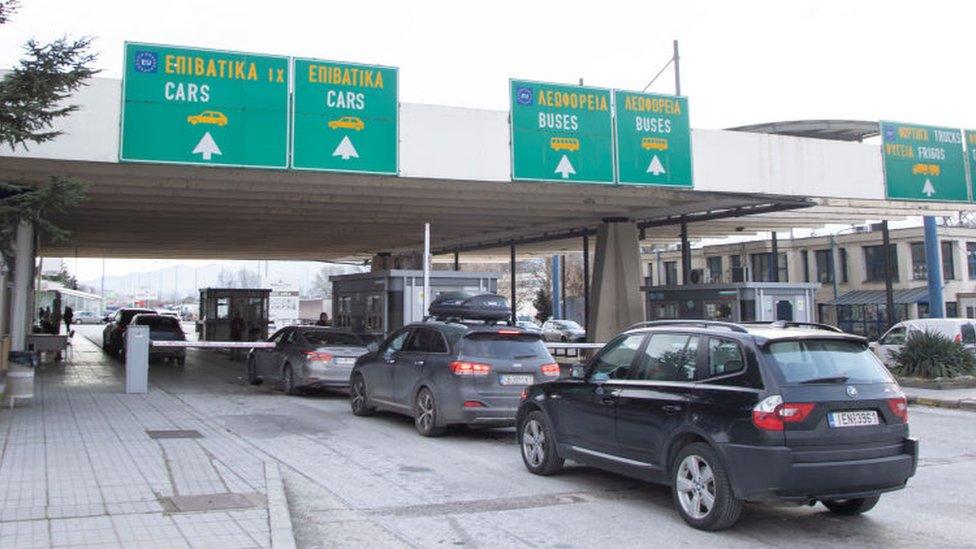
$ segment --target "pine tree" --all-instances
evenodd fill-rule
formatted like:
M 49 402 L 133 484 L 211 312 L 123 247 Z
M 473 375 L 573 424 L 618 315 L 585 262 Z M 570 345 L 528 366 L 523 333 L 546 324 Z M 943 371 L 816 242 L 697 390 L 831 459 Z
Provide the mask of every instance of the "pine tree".
M 536 310 L 536 319 L 542 322 L 548 321 L 552 314 L 552 299 L 549 290 L 544 287 L 539 289 L 533 302 L 533 305 Z

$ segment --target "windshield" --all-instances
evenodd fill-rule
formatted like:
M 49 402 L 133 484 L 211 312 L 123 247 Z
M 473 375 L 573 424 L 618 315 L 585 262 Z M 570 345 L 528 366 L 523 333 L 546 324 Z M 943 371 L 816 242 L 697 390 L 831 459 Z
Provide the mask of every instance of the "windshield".
M 533 359 L 537 358 L 551 360 L 549 353 L 541 339 L 538 335 L 503 335 L 491 333 L 484 334 L 473 334 L 462 339 L 460 354 L 467 357 L 493 358 L 500 359 Z
M 558 327 L 566 329 L 577 330 L 582 330 L 582 328 L 579 324 L 574 321 L 557 321 L 553 323 L 555 323 Z
M 141 316 L 136 319 L 136 323 L 139 325 L 149 326 L 150 330 L 163 330 L 174 331 L 181 330 L 178 320 L 169 316 Z
M 153 313 L 156 311 L 146 310 L 133 309 L 129 310 L 123 310 L 119 319 L 119 323 L 123 325 L 128 325 L 131 321 L 134 316 L 138 314 Z
M 326 331 L 307 331 L 303 334 L 306 340 L 313 346 L 332 346 L 355 347 L 361 347 L 365 345 L 354 334 Z
M 769 344 L 767 355 L 772 358 L 780 376 L 786 383 L 801 383 L 822 380 L 835 382 L 868 383 L 885 383 L 893 381 L 888 371 L 864 343 L 852 341 L 832 340 L 794 340 Z

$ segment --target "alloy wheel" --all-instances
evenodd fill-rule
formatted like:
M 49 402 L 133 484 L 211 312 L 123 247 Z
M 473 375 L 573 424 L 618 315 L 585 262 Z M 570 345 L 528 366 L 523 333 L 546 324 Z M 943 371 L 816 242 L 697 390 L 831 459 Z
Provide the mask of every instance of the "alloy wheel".
M 429 391 L 423 390 L 418 399 L 418 413 L 416 421 L 421 430 L 426 431 L 430 431 L 434 424 L 435 416 L 435 407 L 433 397 Z
M 352 405 L 355 410 L 361 410 L 365 408 L 365 388 L 363 380 L 361 378 L 357 378 L 352 387 Z
M 676 488 L 679 502 L 685 513 L 695 519 L 702 519 L 708 516 L 715 504 L 716 494 L 715 476 L 712 468 L 702 457 L 692 454 L 684 458 L 679 465 L 676 478 Z
M 532 467 L 536 468 L 541 466 L 545 459 L 545 434 L 541 425 L 537 420 L 532 419 L 527 422 L 523 428 L 522 439 L 522 450 L 526 460 Z

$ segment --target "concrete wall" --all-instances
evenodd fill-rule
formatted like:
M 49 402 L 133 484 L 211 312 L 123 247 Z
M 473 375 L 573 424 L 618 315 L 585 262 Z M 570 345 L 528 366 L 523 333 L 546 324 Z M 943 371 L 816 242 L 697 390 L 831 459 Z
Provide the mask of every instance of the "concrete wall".
M 698 191 L 757 192 L 788 195 L 884 199 L 880 146 L 728 131 L 699 129 L 692 132 L 695 186 Z M 403 103 L 400 109 L 400 164 L 402 176 L 409 177 L 507 182 L 511 178 L 509 112 L 434 105 Z M 97 78 L 71 98 L 81 109 L 58 126 L 66 134 L 51 142 L 13 151 L 0 145 L 0 156 L 9 156 L 116 162 L 118 157 L 121 98 L 121 80 Z

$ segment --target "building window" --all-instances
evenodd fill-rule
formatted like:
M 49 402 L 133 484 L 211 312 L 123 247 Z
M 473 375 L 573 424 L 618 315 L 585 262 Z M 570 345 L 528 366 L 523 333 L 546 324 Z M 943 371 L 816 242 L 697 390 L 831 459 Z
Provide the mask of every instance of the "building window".
M 654 277 L 653 275 L 654 271 L 654 263 L 650 261 L 647 265 L 647 285 L 653 285 L 653 281 Z
M 970 279 L 976 279 L 976 242 L 966 242 L 966 253 L 968 269 L 968 275 Z
M 771 282 L 770 271 L 770 263 L 771 253 L 757 253 L 750 255 L 751 266 L 752 270 L 752 280 L 756 282 Z M 787 259 L 785 253 L 778 253 L 778 282 L 788 282 Z
M 912 266 L 913 280 L 927 280 L 927 268 L 924 242 L 911 242 Z M 955 278 L 954 272 L 953 241 L 944 241 L 940 242 L 943 280 L 950 280 Z M 969 272 L 972 273 L 972 265 Z
M 848 269 L 847 252 L 846 248 L 842 248 L 838 250 L 840 255 L 840 260 L 841 282 L 846 284 L 848 281 Z
M 665 281 L 665 285 L 677 285 L 678 281 L 677 276 L 677 261 L 664 261 Z
M 708 271 L 708 282 L 713 283 L 720 283 L 722 279 L 722 257 L 719 256 L 706 257 L 706 263 Z
M 817 281 L 821 283 L 832 283 L 834 279 L 833 256 L 830 249 L 820 250 L 815 251 L 815 258 L 817 273 Z
M 800 253 L 803 272 L 803 282 L 810 282 L 809 265 L 809 254 L 807 250 L 802 250 Z
M 954 267 L 954 254 L 953 256 L 954 241 L 942 241 L 940 245 L 941 249 L 941 254 L 943 277 L 944 280 L 951 280 L 955 278 Z M 950 317 L 954 317 L 957 315 L 953 315 Z
M 959 318 L 958 306 L 958 302 L 949 301 L 945 303 L 945 314 L 946 318 Z
M 866 282 L 873 282 L 884 281 L 885 277 L 885 266 L 883 246 L 881 245 L 863 247 L 865 260 Z M 898 272 L 897 248 L 893 244 L 889 246 L 889 253 L 892 269 L 892 281 L 899 281 Z

